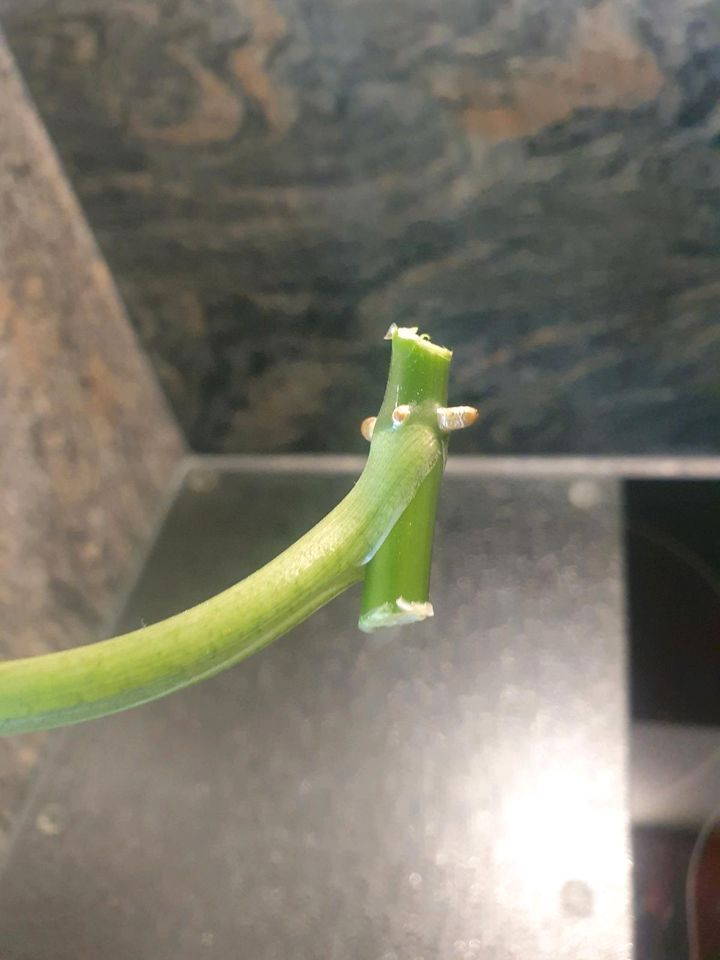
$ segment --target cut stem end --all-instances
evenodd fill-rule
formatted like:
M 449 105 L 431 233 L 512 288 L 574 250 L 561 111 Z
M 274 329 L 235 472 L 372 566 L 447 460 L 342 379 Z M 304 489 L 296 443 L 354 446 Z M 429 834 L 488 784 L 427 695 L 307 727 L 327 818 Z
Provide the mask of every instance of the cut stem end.
M 412 602 L 400 597 L 396 600 L 364 612 L 359 621 L 359 628 L 364 632 L 370 633 L 382 628 L 391 628 L 421 621 L 434 616 L 434 610 L 431 602 Z

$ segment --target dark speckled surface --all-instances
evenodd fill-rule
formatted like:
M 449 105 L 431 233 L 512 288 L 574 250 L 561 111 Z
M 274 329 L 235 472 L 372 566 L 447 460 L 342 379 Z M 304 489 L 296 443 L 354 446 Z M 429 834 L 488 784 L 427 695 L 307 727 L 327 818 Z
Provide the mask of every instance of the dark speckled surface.
M 482 422 L 454 447 L 492 452 L 608 452 L 717 451 L 720 447 L 720 327 L 716 322 L 720 283 L 720 9 L 716 3 L 636 0 L 498 2 L 406 0 L 135 0 L 0 0 L 0 9 L 10 40 L 160 377 L 194 447 L 206 451 L 360 450 L 357 424 L 378 402 L 386 367 L 382 335 L 390 321 L 418 323 L 457 348 L 455 398 L 480 405 Z

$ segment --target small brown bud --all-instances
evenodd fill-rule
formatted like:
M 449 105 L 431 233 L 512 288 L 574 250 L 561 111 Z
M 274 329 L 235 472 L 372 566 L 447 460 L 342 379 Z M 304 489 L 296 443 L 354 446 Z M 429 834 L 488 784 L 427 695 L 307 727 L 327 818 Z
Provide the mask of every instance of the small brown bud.
M 403 404 L 394 409 L 392 415 L 393 424 L 397 426 L 401 424 L 411 413 L 411 406 L 407 404 Z
M 360 429 L 363 438 L 369 442 L 371 441 L 377 419 L 375 416 L 371 416 L 364 419 L 361 424 Z

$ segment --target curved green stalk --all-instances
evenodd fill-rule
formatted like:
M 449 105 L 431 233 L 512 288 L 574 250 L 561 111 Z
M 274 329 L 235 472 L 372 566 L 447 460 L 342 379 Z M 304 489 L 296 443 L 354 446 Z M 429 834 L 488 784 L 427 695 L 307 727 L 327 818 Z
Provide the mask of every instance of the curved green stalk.
M 380 430 L 373 442 L 366 467 L 350 494 L 314 528 L 274 560 L 233 587 L 199 605 L 154 625 L 111 639 L 66 651 L 0 663 L 0 734 L 10 734 L 77 723 L 144 703 L 213 675 L 250 655 L 287 631 L 363 576 L 363 567 L 372 558 L 432 471 L 442 468 L 446 441 L 437 424 L 435 405 L 422 406 L 398 429 Z M 416 337 L 425 374 L 414 374 L 434 379 L 443 352 Z M 394 340 L 390 379 L 401 387 L 405 374 L 401 371 L 404 340 Z

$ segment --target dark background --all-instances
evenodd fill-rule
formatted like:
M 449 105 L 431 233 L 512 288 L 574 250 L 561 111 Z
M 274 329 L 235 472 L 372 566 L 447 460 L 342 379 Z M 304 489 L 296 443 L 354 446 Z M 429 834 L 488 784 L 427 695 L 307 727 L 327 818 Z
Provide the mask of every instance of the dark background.
M 361 450 L 358 421 L 377 409 L 387 358 L 382 336 L 390 322 L 420 326 L 457 349 L 453 399 L 480 407 L 481 423 L 453 444 L 456 451 L 559 453 L 717 452 L 720 447 L 720 326 L 715 323 L 720 285 L 720 6 L 673 0 L 515 0 L 54 0 L 0 0 L 0 20 L 168 396 L 194 448 L 201 451 Z

